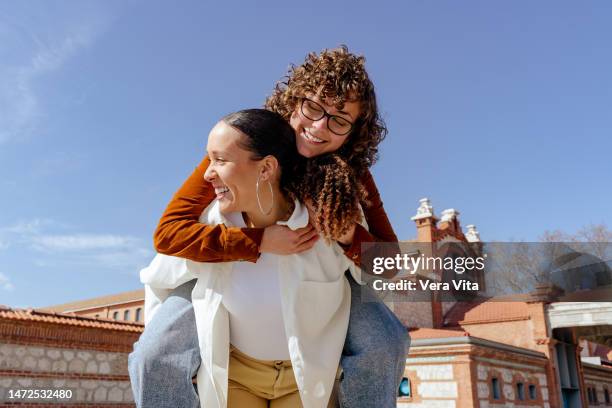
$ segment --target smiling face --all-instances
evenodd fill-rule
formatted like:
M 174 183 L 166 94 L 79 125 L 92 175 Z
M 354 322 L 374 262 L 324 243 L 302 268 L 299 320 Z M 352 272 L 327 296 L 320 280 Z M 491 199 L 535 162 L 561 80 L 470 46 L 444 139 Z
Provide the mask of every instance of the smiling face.
M 299 154 L 305 157 L 310 158 L 326 153 L 336 152 L 349 138 L 351 134 L 342 136 L 335 134 L 328 129 L 327 122 L 328 118 L 324 116 L 316 122 L 304 116 L 301 109 L 301 103 L 298 103 L 290 119 L 290 124 L 296 132 L 296 143 Z M 322 100 L 317 96 L 307 95 L 308 98 L 316 102 L 322 106 L 328 114 L 341 117 L 354 124 L 358 119 L 360 112 L 360 106 L 359 102 L 347 101 L 340 110 L 333 106 L 329 98 Z
M 240 142 L 245 136 L 238 130 L 220 121 L 211 131 L 208 138 L 207 151 L 211 162 L 204 175 L 205 179 L 213 185 L 222 213 L 237 212 L 248 212 L 257 207 L 256 190 L 256 182 L 261 173 L 261 161 L 251 159 L 252 153 L 242 147 Z

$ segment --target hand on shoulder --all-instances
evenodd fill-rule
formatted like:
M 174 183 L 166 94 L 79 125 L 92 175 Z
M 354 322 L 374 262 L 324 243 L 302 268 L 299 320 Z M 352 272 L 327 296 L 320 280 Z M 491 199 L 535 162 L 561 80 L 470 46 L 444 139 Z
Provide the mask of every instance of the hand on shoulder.
M 296 230 L 292 230 L 288 227 L 283 225 L 272 225 L 265 228 L 260 246 L 260 253 L 271 253 L 279 255 L 286 255 L 298 253 L 310 249 L 316 242 L 319 238 L 318 231 L 310 224 L 305 227 Z

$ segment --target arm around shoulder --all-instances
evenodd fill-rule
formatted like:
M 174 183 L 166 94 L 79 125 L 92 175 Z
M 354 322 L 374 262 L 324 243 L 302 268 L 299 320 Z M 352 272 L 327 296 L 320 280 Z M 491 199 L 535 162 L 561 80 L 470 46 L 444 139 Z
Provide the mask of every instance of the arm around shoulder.
M 259 248 L 263 234 L 263 229 L 257 228 L 246 228 L 228 227 L 222 224 L 218 225 L 208 225 L 199 222 L 199 218 L 203 211 L 215 198 L 214 187 L 204 179 L 204 174 L 210 163 L 209 157 L 205 157 L 175 194 L 165 210 L 154 233 L 154 247 L 160 253 L 184 258 L 199 262 L 222 262 L 244 260 L 255 262 L 259 256 Z

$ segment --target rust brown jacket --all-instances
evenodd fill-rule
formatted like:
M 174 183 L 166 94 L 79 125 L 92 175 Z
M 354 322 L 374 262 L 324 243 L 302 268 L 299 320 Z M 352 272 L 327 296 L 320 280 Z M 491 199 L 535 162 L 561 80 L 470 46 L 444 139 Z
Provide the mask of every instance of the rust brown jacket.
M 249 228 L 227 227 L 223 225 L 208 225 L 197 222 L 201 213 L 216 197 L 212 184 L 208 183 L 203 176 L 210 162 L 209 158 L 205 157 L 176 193 L 168 205 L 154 234 L 154 243 L 156 250 L 160 253 L 184 258 L 199 262 L 208 262 L 247 261 L 256 262 L 260 254 L 259 249 L 263 234 L 264 228 Z M 397 242 L 397 238 L 386 215 L 380 196 L 371 174 L 368 170 L 361 179 L 371 205 L 363 209 L 369 229 L 369 231 L 357 223 L 352 245 L 343 246 L 346 255 L 358 265 L 360 264 L 361 242 Z

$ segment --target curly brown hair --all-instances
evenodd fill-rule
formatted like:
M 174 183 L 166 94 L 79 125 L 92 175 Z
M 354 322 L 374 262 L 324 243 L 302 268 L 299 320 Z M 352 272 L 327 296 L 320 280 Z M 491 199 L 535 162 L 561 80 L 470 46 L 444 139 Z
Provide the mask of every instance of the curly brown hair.
M 300 66 L 291 65 L 284 80 L 277 83 L 271 96 L 266 99 L 265 107 L 280 114 L 288 121 L 302 99 L 309 93 L 318 95 L 324 99 L 330 98 L 337 109 L 342 109 L 346 101 L 360 102 L 360 116 L 355 122 L 353 130 L 341 148 L 334 152 L 350 165 L 356 175 L 360 176 L 375 163 L 378 157 L 378 146 L 387 134 L 387 129 L 378 111 L 374 86 L 365 68 L 365 57 L 350 53 L 346 45 L 342 45 L 336 49 L 324 50 L 318 54 L 311 52 Z
M 325 238 L 336 239 L 344 234 L 354 222 L 359 222 L 361 218 L 360 204 L 368 206 L 366 192 L 358 179 L 378 160 L 378 146 L 387 134 L 387 129 L 378 111 L 374 86 L 365 68 L 365 57 L 350 53 L 347 46 L 343 45 L 335 49 L 324 50 L 318 54 L 311 52 L 300 66 L 291 65 L 284 80 L 277 83 L 271 96 L 266 99 L 265 107 L 280 114 L 288 121 L 302 99 L 308 94 L 314 94 L 325 99 L 330 98 L 337 109 L 342 109 L 346 101 L 359 102 L 361 113 L 345 143 L 336 151 L 331 154 L 308 159 L 301 178 L 294 185 L 294 190 L 298 198 L 312 203 L 315 211 L 315 221 Z
M 308 160 L 302 163 L 301 176 L 296 178 L 290 189 L 293 196 L 304 202 L 309 203 L 314 210 L 314 221 L 320 233 L 327 239 L 337 239 L 346 233 L 353 224 L 360 222 L 362 216 L 359 204 L 367 205 L 366 191 L 354 175 L 352 168 L 338 154 L 326 154 Z

